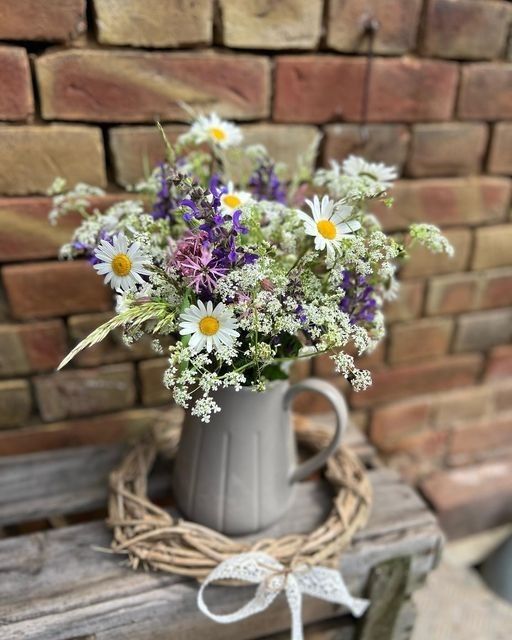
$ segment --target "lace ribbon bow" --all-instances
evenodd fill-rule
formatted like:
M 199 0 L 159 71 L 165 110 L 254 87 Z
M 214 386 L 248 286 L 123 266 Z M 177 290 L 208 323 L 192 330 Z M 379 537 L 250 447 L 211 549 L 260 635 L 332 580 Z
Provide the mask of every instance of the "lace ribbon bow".
M 291 613 L 292 623 L 291 640 L 303 640 L 303 633 L 301 613 L 302 595 L 306 594 L 330 602 L 346 606 L 354 616 L 360 617 L 370 604 L 368 600 L 352 597 L 339 571 L 323 567 L 304 564 L 288 569 L 273 557 L 263 552 L 250 552 L 231 557 L 221 563 L 210 573 L 202 584 L 198 594 L 197 603 L 201 612 L 216 622 L 226 624 L 239 621 L 264 610 L 272 603 L 281 591 L 285 592 Z M 233 579 L 258 585 L 254 598 L 233 613 L 221 615 L 212 613 L 204 601 L 204 590 L 214 581 Z

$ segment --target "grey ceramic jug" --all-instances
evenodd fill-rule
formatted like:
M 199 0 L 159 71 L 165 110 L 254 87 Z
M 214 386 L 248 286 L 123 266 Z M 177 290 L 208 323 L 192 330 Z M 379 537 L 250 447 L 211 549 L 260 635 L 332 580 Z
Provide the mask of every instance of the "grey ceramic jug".
M 291 499 L 295 483 L 305 478 L 320 467 L 337 447 L 348 422 L 347 409 L 343 398 L 336 388 L 324 381 L 316 379 L 307 379 L 292 386 L 282 381 L 272 383 L 265 392 L 256 392 L 249 388 L 244 388 L 237 392 L 232 389 L 219 390 L 214 396 L 222 411 L 212 415 L 211 423 L 205 423 L 187 413 L 175 462 L 173 477 L 173 492 L 178 507 L 188 519 L 230 535 L 240 535 L 255 532 L 274 522 L 286 511 Z M 336 425 L 332 440 L 327 447 L 299 466 L 289 407 L 294 397 L 302 391 L 315 391 L 328 399 L 336 415 Z

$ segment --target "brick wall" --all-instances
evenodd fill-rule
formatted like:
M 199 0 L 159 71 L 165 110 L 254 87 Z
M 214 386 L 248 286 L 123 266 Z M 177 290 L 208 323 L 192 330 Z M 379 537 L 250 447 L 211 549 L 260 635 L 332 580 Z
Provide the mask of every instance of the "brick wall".
M 111 194 L 96 204 L 106 206 L 123 186 L 134 182 L 143 172 L 142 156 L 156 162 L 161 154 L 159 139 L 151 124 L 156 117 L 167 123 L 171 137 L 183 129 L 181 101 L 241 122 L 248 140 L 263 139 L 278 158 L 293 161 L 304 146 L 321 136 L 319 162 L 353 152 L 400 166 L 403 177 L 395 187 L 396 208 L 381 212 L 386 230 L 399 230 L 410 220 L 427 220 L 442 226 L 458 251 L 453 261 L 419 252 L 403 269 L 403 297 L 389 308 L 389 338 L 367 361 L 375 373 L 374 387 L 362 394 L 353 394 L 338 380 L 333 381 L 348 393 L 355 418 L 396 465 L 420 482 L 435 469 L 469 464 L 509 453 L 512 448 L 512 226 L 510 215 L 512 160 L 512 53 L 508 43 L 512 4 L 496 0 L 283 0 L 279 2 L 260 0 L 89 0 L 0 0 L 0 256 L 2 283 L 0 298 L 0 423 L 4 452 L 17 439 L 26 443 L 55 439 L 76 442 L 96 424 L 103 437 L 148 424 L 168 398 L 159 382 L 164 360 L 152 357 L 146 344 L 129 353 L 115 337 L 82 355 L 71 368 L 56 374 L 54 368 L 68 349 L 111 312 L 111 295 L 85 263 L 61 264 L 56 261 L 57 248 L 66 238 L 70 227 L 51 228 L 47 223 L 48 200 L 43 193 L 56 175 L 109 187 Z M 369 140 L 361 142 L 363 84 L 368 65 L 361 35 L 362 20 L 369 12 L 380 21 L 369 90 Z M 311 366 L 314 374 L 333 379 L 329 360 L 319 359 Z

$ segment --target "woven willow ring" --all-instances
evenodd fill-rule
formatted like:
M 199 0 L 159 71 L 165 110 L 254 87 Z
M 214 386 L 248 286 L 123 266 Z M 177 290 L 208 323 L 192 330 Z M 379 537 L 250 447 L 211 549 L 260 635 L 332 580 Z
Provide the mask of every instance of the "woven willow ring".
M 287 568 L 300 564 L 334 566 L 343 550 L 347 547 L 355 533 L 366 524 L 371 504 L 371 486 L 363 465 L 355 454 L 342 445 L 328 461 L 324 474 L 334 493 L 332 509 L 326 520 L 310 534 L 293 534 L 278 538 L 263 538 L 249 541 L 231 539 L 209 528 L 174 517 L 150 501 L 147 495 L 147 479 L 158 452 L 173 458 L 180 438 L 182 414 L 172 410 L 167 416 L 164 436 L 157 427 L 150 441 L 138 444 L 126 456 L 117 469 L 111 473 L 108 524 L 113 530 L 112 548 L 115 552 L 127 554 L 131 567 L 136 568 L 141 564 L 153 569 L 195 578 L 200 581 L 222 562 L 232 556 L 249 552 L 264 552 L 274 557 Z M 295 432 L 300 445 L 314 452 L 323 449 L 333 437 L 328 429 L 297 421 Z

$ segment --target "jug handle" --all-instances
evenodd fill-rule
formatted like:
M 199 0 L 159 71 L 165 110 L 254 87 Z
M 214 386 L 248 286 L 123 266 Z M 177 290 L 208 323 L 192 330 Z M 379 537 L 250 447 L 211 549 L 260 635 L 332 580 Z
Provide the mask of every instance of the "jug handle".
M 334 434 L 329 444 L 311 458 L 304 462 L 293 471 L 290 477 L 290 482 L 297 482 L 306 478 L 312 473 L 322 467 L 329 457 L 338 447 L 346 430 L 348 423 L 348 413 L 346 403 L 341 393 L 332 385 L 322 380 L 313 378 L 310 378 L 299 382 L 289 388 L 284 397 L 284 408 L 286 412 L 290 407 L 291 403 L 295 396 L 304 391 L 311 391 L 316 392 L 325 397 L 329 402 L 334 410 L 336 423 Z

